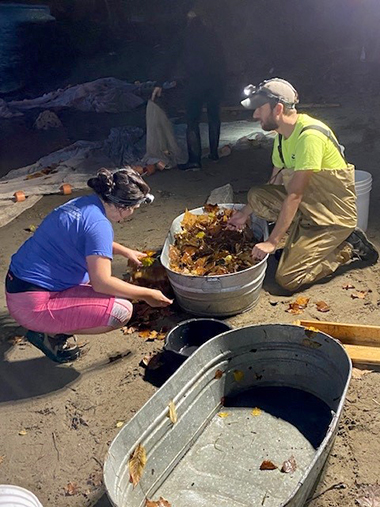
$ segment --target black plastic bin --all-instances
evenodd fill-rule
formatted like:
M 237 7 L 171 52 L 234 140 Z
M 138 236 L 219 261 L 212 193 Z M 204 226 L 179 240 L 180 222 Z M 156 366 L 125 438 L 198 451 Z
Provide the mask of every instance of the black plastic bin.
M 195 318 L 184 321 L 180 323 L 170 331 L 166 337 L 165 344 L 165 350 L 175 355 L 179 359 L 185 360 L 199 347 L 208 340 L 224 332 L 231 330 L 233 328 L 224 322 L 216 319 L 208 318 Z

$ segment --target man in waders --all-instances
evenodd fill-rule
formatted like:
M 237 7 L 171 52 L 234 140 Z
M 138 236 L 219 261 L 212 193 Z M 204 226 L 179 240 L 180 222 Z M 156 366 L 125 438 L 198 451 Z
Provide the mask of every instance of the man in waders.
M 276 130 L 277 134 L 274 144 L 272 158 L 274 168 L 268 184 L 251 188 L 248 194 L 248 204 L 240 211 L 235 213 L 230 220 L 230 225 L 239 228 L 246 223 L 251 213 L 270 222 L 276 222 L 268 239 L 256 245 L 251 255 L 259 260 L 275 252 L 281 239 L 289 232 L 276 273 L 276 280 L 282 287 L 294 292 L 304 286 L 331 275 L 340 266 L 356 259 L 372 264 L 377 263 L 378 253 L 363 231 L 357 228 L 357 216 L 354 177 L 354 167 L 346 162 L 343 151 L 331 129 L 321 122 L 305 114 L 297 114 L 298 94 L 291 84 L 282 79 L 276 78 L 262 83 L 257 87 L 250 85 L 245 89 L 246 99 L 241 102 L 243 106 L 254 111 L 253 118 L 259 121 L 264 131 Z

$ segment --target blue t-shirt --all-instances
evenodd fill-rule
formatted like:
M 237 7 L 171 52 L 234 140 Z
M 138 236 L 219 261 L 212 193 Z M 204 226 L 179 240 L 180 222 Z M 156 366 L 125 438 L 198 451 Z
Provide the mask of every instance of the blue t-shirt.
M 113 229 L 111 223 L 107 218 L 101 201 L 97 195 L 90 195 L 71 200 L 57 208 L 46 217 L 31 238 L 26 241 L 12 257 L 10 269 L 18 278 L 45 288 L 52 291 L 60 291 L 89 281 L 86 259 L 88 255 L 98 255 L 112 259 Z

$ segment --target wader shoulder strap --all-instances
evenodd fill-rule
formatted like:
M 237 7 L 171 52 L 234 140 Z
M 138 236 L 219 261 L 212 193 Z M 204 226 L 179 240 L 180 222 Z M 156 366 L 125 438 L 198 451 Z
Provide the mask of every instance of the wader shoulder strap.
M 283 137 L 280 133 L 278 136 L 278 150 L 279 156 L 282 162 L 283 166 L 284 169 L 285 167 L 285 162 L 283 154 L 282 145 L 282 141 Z
M 317 125 L 310 125 L 306 126 L 301 130 L 300 135 L 305 131 L 311 129 L 316 130 L 320 132 L 326 136 L 334 145 L 339 152 L 346 164 L 347 164 L 344 154 L 343 148 L 332 134 L 330 130 L 324 128 L 324 127 Z M 281 150 L 282 152 L 282 147 Z

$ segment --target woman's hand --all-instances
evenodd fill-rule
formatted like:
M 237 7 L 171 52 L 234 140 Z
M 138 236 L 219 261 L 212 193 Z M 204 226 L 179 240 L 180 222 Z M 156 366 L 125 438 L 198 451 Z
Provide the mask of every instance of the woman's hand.
M 165 296 L 160 290 L 152 289 L 149 291 L 149 295 L 144 297 L 144 301 L 149 305 L 152 307 L 165 307 L 173 303 L 173 300 L 170 299 Z
M 270 241 L 266 241 L 261 243 L 256 244 L 252 250 L 252 254 L 251 254 L 253 258 L 261 261 L 268 254 L 272 254 L 276 249 L 276 245 L 270 242 Z
M 136 250 L 128 249 L 130 248 L 125 248 L 124 257 L 125 257 L 130 261 L 137 266 L 141 266 L 142 265 L 141 260 L 142 259 L 148 256 L 144 253 Z

